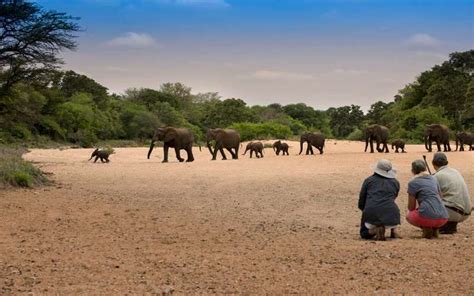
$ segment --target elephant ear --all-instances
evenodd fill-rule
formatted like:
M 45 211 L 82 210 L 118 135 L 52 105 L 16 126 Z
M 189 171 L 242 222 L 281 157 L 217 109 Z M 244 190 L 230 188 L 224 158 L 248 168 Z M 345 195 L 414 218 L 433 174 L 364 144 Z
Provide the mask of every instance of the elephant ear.
M 166 133 L 164 138 L 164 142 L 168 142 L 172 141 L 177 138 L 177 133 L 175 129 L 169 129 Z

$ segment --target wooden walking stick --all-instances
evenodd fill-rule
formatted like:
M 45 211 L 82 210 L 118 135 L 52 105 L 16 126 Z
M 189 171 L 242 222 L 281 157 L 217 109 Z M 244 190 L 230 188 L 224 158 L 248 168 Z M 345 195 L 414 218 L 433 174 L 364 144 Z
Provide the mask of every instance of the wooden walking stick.
M 423 159 L 427 168 L 428 171 L 431 176 L 432 174 L 432 173 L 426 159 L 426 155 L 423 155 Z

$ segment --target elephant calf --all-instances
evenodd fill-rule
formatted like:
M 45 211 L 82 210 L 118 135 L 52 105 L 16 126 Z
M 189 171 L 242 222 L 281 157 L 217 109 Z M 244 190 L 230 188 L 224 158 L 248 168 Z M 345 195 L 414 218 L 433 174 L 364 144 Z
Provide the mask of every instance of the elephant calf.
M 248 150 L 250 150 L 250 158 L 252 158 L 252 154 L 255 152 L 256 157 L 258 158 L 262 157 L 263 159 L 263 153 L 264 145 L 260 142 L 251 142 L 247 144 L 246 149 L 243 155 L 245 155 Z
M 465 132 L 458 132 L 456 135 L 456 151 L 458 151 L 458 145 L 459 147 L 459 151 L 464 151 L 464 145 L 466 145 L 469 147 L 469 151 L 470 151 L 474 150 L 473 146 L 474 144 L 474 135 L 473 133 Z
M 100 157 L 101 162 L 104 163 L 104 162 L 107 163 L 109 162 L 109 159 L 108 159 L 111 153 L 109 151 L 103 150 L 99 150 L 98 148 L 94 150 L 89 160 L 89 161 L 94 157 L 95 157 L 94 164 Z
M 393 151 L 394 147 L 396 148 L 395 153 L 399 153 L 399 149 L 401 149 L 402 153 L 406 153 L 404 149 L 405 147 L 405 142 L 403 140 L 397 139 L 393 141 L 392 142 L 392 149 Z
M 282 154 L 283 155 L 289 155 L 288 151 L 289 149 L 289 147 L 287 143 L 283 143 L 279 140 L 273 143 L 273 149 L 278 157 L 281 150 Z

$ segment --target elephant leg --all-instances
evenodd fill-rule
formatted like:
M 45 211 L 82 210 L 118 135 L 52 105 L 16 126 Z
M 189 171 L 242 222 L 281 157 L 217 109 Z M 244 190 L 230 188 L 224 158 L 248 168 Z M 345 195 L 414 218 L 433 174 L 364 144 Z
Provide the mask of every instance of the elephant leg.
M 105 163 L 106 162 L 103 157 L 100 157 L 100 161 L 103 163 Z
M 95 164 L 99 158 L 99 156 L 96 156 L 94 162 Z
M 370 153 L 374 153 L 373 141 L 372 137 L 369 141 L 370 147 Z
M 449 139 L 447 143 L 448 150 L 449 152 L 453 150 L 451 150 Z
M 235 152 L 235 158 L 237 161 L 238 157 L 239 146 L 238 146 L 234 148 Z
M 165 143 L 163 148 L 164 152 L 164 158 L 162 162 L 163 163 L 164 163 L 168 162 L 168 158 L 169 146 L 166 144 Z
M 386 143 L 384 143 L 385 151 L 385 153 L 389 153 L 389 151 L 388 144 Z
M 193 162 L 194 160 L 192 149 L 192 143 L 186 150 L 187 154 L 187 158 L 186 162 Z
M 181 158 L 180 153 L 180 148 L 175 147 L 176 158 L 177 158 L 179 162 L 183 162 L 184 160 L 185 159 Z
M 227 160 L 227 158 L 222 147 L 220 147 L 219 150 L 222 156 L 222 160 Z
M 323 154 L 323 147 L 315 147 L 319 150 L 320 154 Z
M 464 151 L 464 146 L 463 148 L 464 145 L 461 141 L 460 146 L 459 152 L 460 151 Z
M 436 141 L 438 152 L 442 151 L 441 150 L 440 141 Z
M 226 148 L 226 149 L 231 155 L 232 159 L 235 159 L 235 155 L 233 151 L 232 152 L 232 148 Z
M 217 153 L 218 149 L 216 145 L 214 148 L 214 151 L 212 153 L 212 160 L 216 160 Z
M 260 154 L 262 158 L 264 157 L 263 152 L 263 150 L 262 151 L 261 149 Z

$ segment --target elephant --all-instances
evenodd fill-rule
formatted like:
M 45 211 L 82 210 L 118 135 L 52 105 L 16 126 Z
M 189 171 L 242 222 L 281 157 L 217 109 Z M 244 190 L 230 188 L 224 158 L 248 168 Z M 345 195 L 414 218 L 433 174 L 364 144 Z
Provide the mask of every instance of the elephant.
M 373 141 L 377 142 L 376 143 L 376 148 L 378 152 L 382 152 L 389 153 L 388 142 L 389 131 L 387 127 L 381 125 L 375 124 L 368 126 L 365 130 L 365 148 L 364 152 L 367 152 L 367 149 L 370 142 L 370 153 L 374 153 L 373 145 Z M 382 144 L 382 148 L 380 148 L 381 143 Z
M 273 143 L 273 149 L 278 157 L 281 150 L 282 154 L 283 155 L 289 155 L 288 151 L 289 149 L 289 147 L 287 143 L 283 143 L 279 140 Z
M 185 150 L 187 153 L 187 158 L 186 162 L 190 162 L 194 161 L 194 158 L 192 150 L 194 140 L 194 136 L 188 129 L 184 128 L 164 127 L 166 128 L 158 128 L 155 132 L 152 138 L 147 158 L 149 159 L 153 149 L 155 141 L 163 141 L 164 158 L 162 162 L 164 163 L 168 162 L 168 152 L 169 148 L 175 148 L 176 157 L 180 163 L 185 160 L 180 156 L 180 150 Z
M 323 154 L 323 150 L 325 143 L 325 137 L 323 134 L 319 133 L 306 133 L 300 136 L 300 150 L 299 154 L 301 154 L 303 150 L 303 145 L 305 142 L 308 144 L 306 152 L 306 155 L 313 154 L 314 154 L 312 147 L 313 146 L 319 150 L 320 154 Z
M 395 140 L 393 140 L 391 146 L 392 144 L 392 149 L 393 151 L 394 147 L 396 148 L 395 153 L 399 153 L 399 149 L 401 149 L 402 153 L 406 153 L 404 149 L 405 147 L 405 142 L 403 140 L 397 139 Z
M 245 151 L 242 155 L 245 155 L 249 149 L 250 151 L 250 158 L 252 158 L 252 154 L 255 152 L 256 157 L 259 158 L 263 158 L 263 154 L 264 146 L 261 142 L 251 142 L 247 144 Z
M 232 159 L 238 159 L 238 152 L 240 145 L 240 136 L 238 132 L 232 129 L 225 129 L 217 128 L 215 129 L 208 129 L 206 134 L 207 146 L 212 156 L 212 160 L 216 160 L 217 152 L 220 151 L 223 160 L 227 159 L 225 154 L 224 149 L 228 150 L 232 156 Z M 214 146 L 214 150 L 212 150 L 211 141 L 215 142 Z
M 458 151 L 458 145 L 460 146 L 459 151 L 464 151 L 464 144 L 468 145 L 469 147 L 469 151 L 470 151 L 474 150 L 474 146 L 473 148 L 474 142 L 474 134 L 469 132 L 458 132 L 456 135 L 456 151 Z
M 447 126 L 439 124 L 433 124 L 425 126 L 424 137 L 425 147 L 430 153 L 432 150 L 432 142 L 435 141 L 437 146 L 438 151 L 441 151 L 441 144 L 443 144 L 444 152 L 451 151 L 449 139 L 450 130 Z
M 95 155 L 94 164 L 100 157 L 100 159 L 103 164 L 104 162 L 107 163 L 109 162 L 109 159 L 108 159 L 111 153 L 109 151 L 103 150 L 99 150 L 98 148 L 94 150 L 89 160 L 90 161 Z

